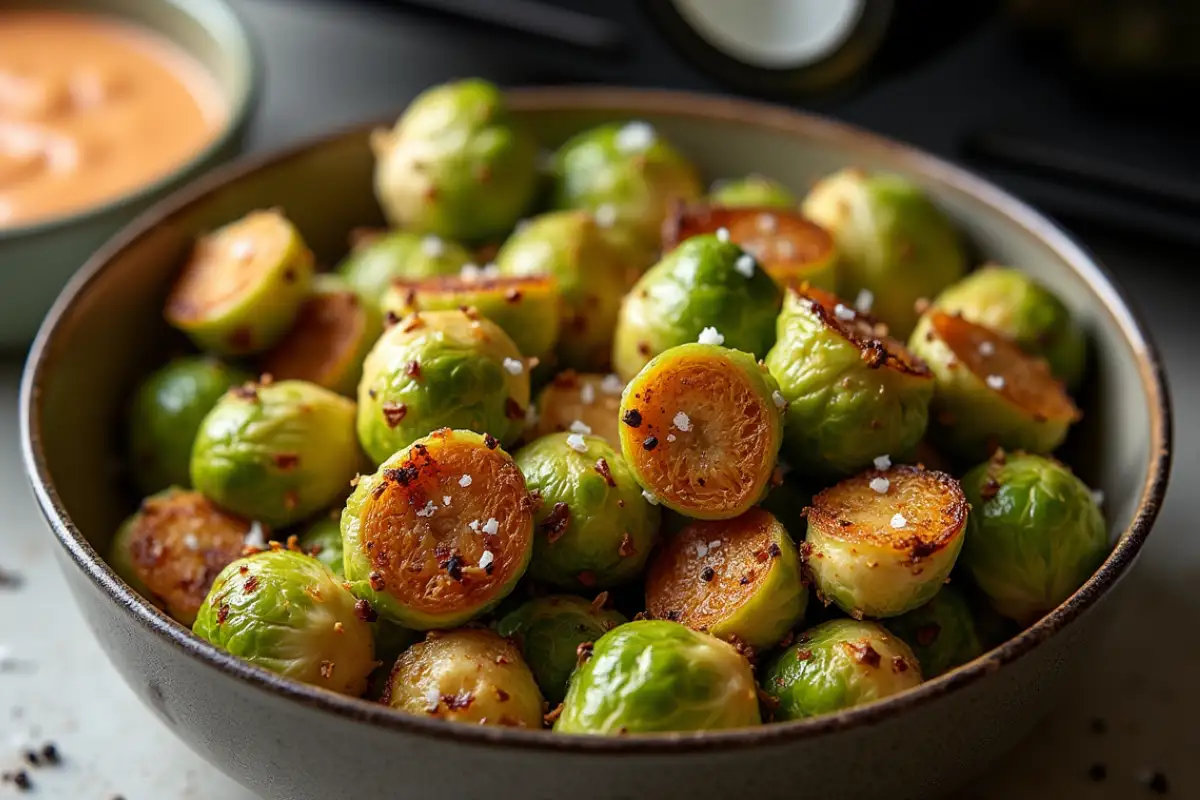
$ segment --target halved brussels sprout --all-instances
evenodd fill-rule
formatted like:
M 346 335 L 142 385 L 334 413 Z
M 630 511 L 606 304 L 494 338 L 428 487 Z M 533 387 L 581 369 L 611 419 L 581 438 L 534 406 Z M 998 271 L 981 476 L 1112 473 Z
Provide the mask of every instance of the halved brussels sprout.
M 408 231 L 389 231 L 378 236 L 365 239 L 354 246 L 351 252 L 337 267 L 337 271 L 350 287 L 369 303 L 378 305 L 384 293 L 394 280 L 415 280 L 459 274 L 460 270 L 471 261 L 471 254 L 459 244 L 432 234 L 424 235 Z
M 952 586 L 946 585 L 929 602 L 902 615 L 887 620 L 885 624 L 888 630 L 905 641 L 911 648 L 920 663 L 923 676 L 927 679 L 936 677 L 981 655 L 984 649 L 976 630 L 974 615 L 964 596 Z
M 396 280 L 385 293 L 381 303 L 383 311 L 400 318 L 416 312 L 473 308 L 504 330 L 524 355 L 542 361 L 550 361 L 559 333 L 560 298 L 555 278 L 546 276 L 486 278 L 462 275 L 412 281 Z
M 776 700 L 773 717 L 777 721 L 795 720 L 838 711 L 884 698 L 917 686 L 922 680 L 921 668 L 911 649 L 899 638 L 890 634 L 877 623 L 844 619 L 836 619 L 815 626 L 798 637 L 795 643 L 777 656 L 765 671 L 762 681 L 763 690 Z
M 730 208 L 753 207 L 796 208 L 799 204 L 799 198 L 780 182 L 758 174 L 752 174 L 738 179 L 715 182 L 710 189 L 707 199 L 710 204 Z
M 646 609 L 652 617 L 676 621 L 719 638 L 758 649 L 774 647 L 803 617 L 809 593 L 801 578 L 801 565 L 795 544 L 776 518 L 762 509 L 753 508 L 733 520 L 696 521 L 668 540 L 652 562 L 646 581 Z
M 536 515 L 536 535 L 529 573 L 533 578 L 566 588 L 608 588 L 640 574 L 658 537 L 661 511 L 643 497 L 642 490 L 623 458 L 603 438 L 577 433 L 556 433 L 535 440 L 515 453 L 515 460 L 531 491 L 541 496 L 542 504 Z
M 491 435 L 444 429 L 420 439 L 383 463 L 375 474 L 360 479 L 341 516 L 345 574 L 352 591 L 372 604 L 381 615 L 416 631 L 454 627 L 490 610 L 510 593 L 526 570 L 533 548 L 533 502 L 519 468 Z
M 621 299 L 629 284 L 627 259 L 612 244 L 590 214 L 580 211 L 564 211 L 544 214 L 530 220 L 510 236 L 496 256 L 496 265 L 504 275 L 517 277 L 552 276 L 557 282 L 562 302 L 557 352 L 562 366 L 578 369 L 602 369 L 609 361 L 612 332 Z
M 591 648 L 580 652 L 588 659 L 578 667 L 571 678 L 561 714 L 553 728 L 558 733 L 604 735 L 715 730 L 754 726 L 761 724 L 755 680 L 748 661 L 730 644 L 674 622 L 644 620 L 624 624 L 601 636 Z
M 853 617 L 893 617 L 919 607 L 930 600 L 944 584 L 962 548 L 969 507 L 958 481 L 945 474 L 910 466 L 897 466 L 886 469 L 875 469 L 846 480 L 817 494 L 808 510 L 808 527 L 803 552 L 818 595 L 827 604 L 832 602 Z
M 614 333 L 612 360 L 614 369 L 623 379 L 631 380 L 653 357 L 675 346 L 696 342 L 705 329 L 713 328 L 726 346 L 762 357 L 775 341 L 775 319 L 783 300 L 778 286 L 739 246 L 714 235 L 701 235 L 685 241 L 644 274 L 622 302 Z
M 531 600 L 503 617 L 496 628 L 501 636 L 512 639 L 520 648 L 537 681 L 542 693 L 552 705 L 564 699 L 569 679 L 577 664 L 579 646 L 592 643 L 608 631 L 628 621 L 619 612 L 608 610 L 580 597 L 568 595 L 554 595 Z
M 996 453 L 991 460 L 972 469 L 963 479 L 964 490 L 973 507 L 962 561 L 965 568 L 999 613 L 1027 626 L 1066 600 L 1091 576 L 1108 554 L 1110 547 L 1104 518 L 1088 487 L 1061 463 L 1038 455 Z
M 619 429 L 620 403 L 625 384 L 614 374 L 582 374 L 567 370 L 557 374 L 538 396 L 532 436 L 536 437 L 571 430 L 574 423 L 582 423 L 595 435 L 604 439 L 614 448 L 620 448 Z
M 132 588 L 183 624 L 190 626 L 217 574 L 241 554 L 252 523 L 223 511 L 198 492 L 173 487 L 144 499 L 136 512 L 124 521 L 111 543 L 108 563 Z
M 382 319 L 378 309 L 366 302 L 340 279 L 331 275 L 321 275 L 316 278 L 313 293 L 303 305 L 292 328 L 261 360 L 261 368 L 277 380 L 304 380 L 343 395 L 353 396 L 361 377 L 363 360 L 382 332 Z
M 281 549 L 261 552 L 229 564 L 217 578 L 197 616 L 193 631 L 200 637 L 238 657 L 282 675 L 356 697 L 365 691 L 369 674 L 376 665 L 371 628 L 355 598 L 325 566 L 308 555 Z
M 385 331 L 367 357 L 358 393 L 357 432 L 364 450 L 377 464 L 431 431 L 452 427 L 491 433 L 506 445 L 517 439 L 523 428 L 530 395 L 530 380 L 526 363 L 512 340 L 498 325 L 473 311 L 428 311 L 408 316 Z
M 255 211 L 199 239 L 172 289 L 165 306 L 166 320 L 186 334 L 201 349 L 228 356 L 258 353 L 270 347 L 287 333 L 309 292 L 314 270 L 314 257 L 291 222 L 278 210 Z
M 681 514 L 700 519 L 727 519 L 738 516 L 765 497 L 774 470 L 783 432 L 783 403 L 776 381 L 749 354 L 712 345 L 690 344 L 672 348 L 654 358 L 627 387 L 621 403 L 621 448 L 626 461 L 650 498 Z
M 585 209 L 612 223 L 612 227 L 626 232 L 636 247 L 647 253 L 657 251 L 662 223 L 677 202 L 695 200 L 704 193 L 696 168 L 648 123 L 640 120 L 621 123 L 608 123 L 577 134 L 556 152 L 553 174 L 555 180 L 554 203 L 557 208 Z
M 540 729 L 543 724 L 543 699 L 533 676 L 515 645 L 487 629 L 459 629 L 445 632 L 435 631 L 403 653 L 395 663 L 383 701 L 387 705 L 414 715 L 421 715 L 462 723 Z
M 299 535 L 297 544 L 302 551 L 312 556 L 327 566 L 335 575 L 344 576 L 343 559 L 343 547 L 340 524 L 341 512 L 340 508 L 320 516 L 309 524 Z
M 839 256 L 839 293 L 854 298 L 865 290 L 873 296 L 873 314 L 886 323 L 896 338 L 907 338 L 918 320 L 917 300 L 930 299 L 963 275 L 967 266 L 964 248 L 951 222 L 918 186 L 897 175 L 879 173 L 871 175 L 853 167 L 836 173 L 817 183 L 802 205 L 803 214 L 835 235 Z
M 1079 418 L 1079 412 L 1059 382 L 1053 377 L 1044 361 L 1028 355 L 1007 338 L 964 319 L 934 310 L 925 315 L 909 342 L 910 349 L 926 362 L 935 376 L 935 390 L 930 412 L 930 432 L 937 442 L 964 459 L 983 459 L 999 448 L 1049 454 L 1062 443 L 1071 424 Z
M 932 307 L 991 329 L 1012 339 L 1029 354 L 1045 358 L 1052 372 L 1069 386 L 1077 385 L 1082 377 L 1086 360 L 1086 340 L 1082 329 L 1075 323 L 1069 310 L 1061 300 L 1038 281 L 1016 269 L 988 264 L 947 288 L 938 296 Z
M 871 464 L 875 457 L 886 452 L 900 457 L 913 450 L 925 432 L 934 388 L 933 375 L 924 363 L 899 342 L 887 336 L 874 321 L 826 292 L 810 287 L 790 287 L 778 325 L 778 340 L 765 359 L 787 405 L 784 448 L 789 462 L 802 474 L 820 477 L 836 477 L 852 474 Z
M 739 269 L 749 273 L 759 265 L 782 287 L 803 282 L 831 292 L 836 288 L 837 250 L 830 233 L 795 210 L 782 210 L 768 206 L 732 207 L 712 206 L 679 207 L 664 227 L 664 251 L 668 252 L 692 237 L 726 231 L 729 239 L 753 257 L 754 262 L 739 262 Z
M 355 403 L 330 391 L 303 381 L 285 381 L 237 387 L 223 396 L 203 420 L 193 448 L 190 470 L 193 486 L 223 508 L 274 527 L 287 527 L 340 500 L 361 463 L 361 456 L 354 432 Z
M 375 158 L 375 193 L 387 217 L 394 226 L 463 241 L 480 241 L 506 234 L 531 204 L 537 188 L 536 143 L 509 113 L 500 89 L 482 79 L 467 79 L 430 88 L 416 97 L 390 131 L 377 130 L 370 139 Z
M 151 494 L 172 485 L 185 486 L 190 484 L 189 468 L 193 443 L 203 418 L 228 389 L 252 379 L 250 374 L 210 356 L 190 356 L 174 359 L 145 378 L 135 392 L 128 416 L 129 451 L 133 476 L 138 487 L 144 494 Z

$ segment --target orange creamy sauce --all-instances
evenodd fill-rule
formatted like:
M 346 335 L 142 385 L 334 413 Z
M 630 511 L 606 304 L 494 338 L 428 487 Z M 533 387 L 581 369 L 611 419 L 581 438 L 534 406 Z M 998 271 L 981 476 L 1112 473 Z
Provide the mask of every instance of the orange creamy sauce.
M 125 194 L 172 171 L 214 139 L 228 114 L 217 84 L 201 65 L 169 42 L 135 26 L 100 16 L 70 12 L 0 10 L 0 228 L 19 225 L 84 209 Z

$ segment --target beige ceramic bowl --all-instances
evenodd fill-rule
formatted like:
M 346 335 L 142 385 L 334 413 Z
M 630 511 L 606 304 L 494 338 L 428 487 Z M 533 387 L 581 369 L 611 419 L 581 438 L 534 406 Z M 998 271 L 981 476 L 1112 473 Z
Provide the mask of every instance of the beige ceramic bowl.
M 170 342 L 159 309 L 193 236 L 256 207 L 282 205 L 327 264 L 341 256 L 350 229 L 382 221 L 371 194 L 372 160 L 364 127 L 225 169 L 158 206 L 92 260 L 61 297 L 38 336 L 24 377 L 22 404 L 24 456 L 39 503 L 62 547 L 56 549 L 77 601 L 107 653 L 139 696 L 189 745 L 235 779 L 271 799 L 402 798 L 445 800 L 509 797 L 536 800 L 795 798 L 919 798 L 946 791 L 977 773 L 1022 737 L 1065 690 L 1119 600 L 1119 590 L 1151 528 L 1166 486 L 1170 457 L 1170 418 L 1165 380 L 1151 343 L 1117 289 L 1090 256 L 1044 218 L 988 183 L 912 149 L 828 121 L 759 104 L 668 93 L 573 88 L 513 91 L 511 104 L 548 145 L 601 120 L 645 118 L 692 156 L 710 179 L 761 171 L 802 190 L 816 177 L 849 164 L 902 172 L 926 186 L 986 257 L 1026 268 L 1065 297 L 1092 337 L 1094 366 L 1081 400 L 1087 413 L 1067 449 L 1089 485 L 1102 487 L 1115 549 L 1097 573 L 1066 602 L 1023 633 L 967 665 L 898 696 L 833 715 L 739 731 L 623 738 L 594 738 L 443 723 L 297 683 L 238 660 L 203 642 L 131 591 L 101 559 L 112 533 L 133 504 L 114 472 L 123 404 L 136 380 L 162 358 Z

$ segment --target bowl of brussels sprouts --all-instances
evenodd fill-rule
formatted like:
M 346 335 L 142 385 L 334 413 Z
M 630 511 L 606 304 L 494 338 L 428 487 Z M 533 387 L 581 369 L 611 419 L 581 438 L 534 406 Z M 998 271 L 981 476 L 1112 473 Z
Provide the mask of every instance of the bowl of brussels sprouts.
M 266 797 L 482 797 L 500 791 L 531 798 L 784 796 L 812 790 L 849 798 L 936 796 L 961 784 L 1022 738 L 1086 661 L 1157 514 L 1170 466 L 1170 419 L 1165 376 L 1144 329 L 1100 266 L 1049 221 L 989 184 L 927 155 L 820 118 L 744 101 L 604 88 L 501 90 L 477 79 L 430 88 L 394 119 L 333 135 L 217 172 L 155 209 L 95 257 L 60 298 L 31 351 L 22 398 L 24 459 L 75 597 L 102 645 L 136 692 L 191 748 Z

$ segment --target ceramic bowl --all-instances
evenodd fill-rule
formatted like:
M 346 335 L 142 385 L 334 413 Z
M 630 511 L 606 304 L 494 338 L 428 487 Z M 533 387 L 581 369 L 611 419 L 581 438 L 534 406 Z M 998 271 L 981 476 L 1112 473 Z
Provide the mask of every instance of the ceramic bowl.
M 260 60 L 248 31 L 224 0 L 0 0 L 0 14 L 9 9 L 57 9 L 101 14 L 127 20 L 168 39 L 197 59 L 214 77 L 227 102 L 228 117 L 224 128 L 204 149 L 169 174 L 113 200 L 63 216 L 16 227 L 0 227 L 0 351 L 23 350 L 30 343 L 46 313 L 70 276 L 107 240 L 158 201 L 208 169 L 239 154 L 257 97 L 261 76 Z
M 1102 488 L 1115 548 L 1100 570 L 1066 602 L 1030 628 L 984 656 L 902 695 L 833 715 L 741 731 L 628 738 L 561 737 L 550 733 L 446 724 L 296 683 L 233 658 L 200 640 L 131 591 L 98 556 L 133 503 L 118 483 L 119 421 L 131 387 L 171 346 L 159 309 L 193 236 L 254 208 L 282 205 L 326 264 L 340 257 L 352 227 L 382 223 L 371 190 L 372 161 L 365 126 L 222 170 L 154 209 L 91 260 L 58 301 L 38 337 L 23 380 L 23 455 L 41 507 L 61 545 L 56 550 L 77 601 L 103 646 L 136 693 L 190 746 L 233 778 L 269 798 L 392 797 L 449 800 L 506 795 L 530 800 L 642 798 L 775 798 L 819 791 L 846 800 L 883 797 L 914 798 L 943 793 L 975 775 L 1022 737 L 1065 690 L 1118 601 L 1119 590 L 1150 531 L 1165 489 L 1170 457 L 1170 423 L 1166 384 L 1154 347 L 1117 288 L 1087 253 L 1043 217 L 991 185 L 928 155 L 823 119 L 747 102 L 669 93 L 575 88 L 514 91 L 511 104 L 549 146 L 600 120 L 645 118 L 692 156 L 710 179 L 761 171 L 802 190 L 816 177 L 849 164 L 904 173 L 926 187 L 988 259 L 1023 266 L 1063 296 L 1088 329 L 1093 345 L 1093 368 L 1082 398 L 1087 413 L 1067 448 L 1087 483 Z

